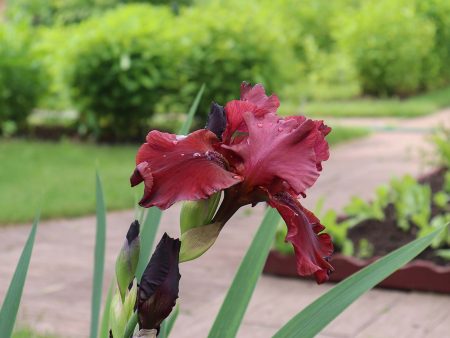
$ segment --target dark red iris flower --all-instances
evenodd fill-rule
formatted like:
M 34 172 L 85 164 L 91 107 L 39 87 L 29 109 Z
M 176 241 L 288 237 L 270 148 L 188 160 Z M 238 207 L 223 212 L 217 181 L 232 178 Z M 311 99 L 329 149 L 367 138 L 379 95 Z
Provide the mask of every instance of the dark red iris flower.
M 207 126 L 184 137 L 153 130 L 147 135 L 146 143 L 141 146 L 136 157 L 137 168 L 131 178 L 132 187 L 144 181 L 145 189 L 140 205 L 144 207 L 156 206 L 165 210 L 178 201 L 204 199 L 219 191 L 224 190 L 224 199 L 213 220 L 223 224 L 241 207 L 248 204 L 254 205 L 260 202 L 267 202 L 271 207 L 276 208 L 287 224 L 288 230 L 286 240 L 292 243 L 296 256 L 298 274 L 303 275 L 315 275 L 317 282 L 325 282 L 333 269 L 328 260 L 333 251 L 330 235 L 321 233 L 324 227 L 313 213 L 303 207 L 298 200 L 299 195 L 305 196 L 305 191 L 315 183 L 322 169 L 321 162 L 328 159 L 329 151 L 325 136 L 332 130 L 320 121 L 315 121 L 302 116 L 280 117 L 275 114 L 280 104 L 277 95 L 266 96 L 263 85 L 252 86 L 244 82 L 241 86 L 241 99 L 228 102 L 224 108 L 213 103 Z

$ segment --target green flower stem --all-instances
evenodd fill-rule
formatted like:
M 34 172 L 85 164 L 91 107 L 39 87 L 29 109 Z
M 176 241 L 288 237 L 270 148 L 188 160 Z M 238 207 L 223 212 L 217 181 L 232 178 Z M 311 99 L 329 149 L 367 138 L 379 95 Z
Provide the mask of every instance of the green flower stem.
M 132 316 L 130 318 L 126 326 L 125 332 L 123 338 L 128 338 L 132 337 L 135 328 L 138 323 L 138 317 L 137 312 L 134 312 Z

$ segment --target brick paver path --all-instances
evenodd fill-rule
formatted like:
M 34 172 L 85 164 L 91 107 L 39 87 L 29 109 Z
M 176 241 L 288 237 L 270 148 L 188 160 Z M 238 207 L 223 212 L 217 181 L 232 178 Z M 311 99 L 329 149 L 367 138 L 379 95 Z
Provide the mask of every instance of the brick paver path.
M 87 337 L 89 324 L 95 217 L 86 217 L 72 220 L 55 220 L 43 222 L 39 228 L 28 278 L 18 320 L 39 330 L 58 334 L 64 337 Z M 402 128 L 374 134 L 367 138 L 333 148 L 331 159 L 324 166 L 324 172 L 316 185 L 309 193 L 306 204 L 313 205 L 319 196 L 325 195 L 327 207 L 341 208 L 353 194 L 370 199 L 374 187 L 388 181 L 392 176 L 407 173 L 418 175 L 425 173 L 428 167 L 424 161 L 431 153 L 424 139 L 426 130 L 433 126 L 450 122 L 450 111 L 443 111 L 427 117 L 397 122 Z M 200 259 L 181 265 L 181 313 L 174 329 L 172 337 L 205 337 L 220 306 L 226 291 L 259 223 L 262 213 L 262 206 L 238 213 L 227 225 L 213 248 Z M 376 289 L 368 293 L 352 305 L 323 331 L 320 337 L 348 338 L 353 337 L 381 338 L 392 337 L 448 337 L 448 324 L 450 320 L 450 296 L 425 293 L 389 291 Z M 238 337 L 269 337 L 292 316 L 333 285 L 329 284 L 320 286 L 308 281 L 263 276 L 258 284 Z M 26 225 L 0 228 L 2 243 L 0 250 L 0 300 L 3 298 L 30 227 Z M 109 213 L 108 218 L 107 251 L 105 270 L 105 290 L 112 277 L 115 258 L 127 228 L 133 217 L 133 211 Z M 175 236 L 177 232 L 179 205 L 163 214 L 160 231 L 166 231 Z

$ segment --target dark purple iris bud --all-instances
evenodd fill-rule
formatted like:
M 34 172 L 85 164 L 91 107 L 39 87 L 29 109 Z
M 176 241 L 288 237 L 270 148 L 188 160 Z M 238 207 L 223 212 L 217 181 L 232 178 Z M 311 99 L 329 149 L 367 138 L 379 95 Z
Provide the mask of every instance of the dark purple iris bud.
M 140 225 L 138 221 L 136 219 L 130 226 L 126 236 L 127 241 L 128 245 L 131 245 L 134 240 L 139 236 L 140 229 Z
M 140 329 L 158 329 L 161 323 L 171 312 L 175 304 L 178 297 L 179 289 L 179 281 L 181 277 L 179 270 L 179 255 L 181 243 L 178 239 L 174 239 L 170 237 L 165 233 L 160 241 L 147 266 L 143 274 L 138 293 L 137 307 Z
M 224 110 L 224 108 L 220 105 L 214 102 L 212 102 L 208 118 L 207 125 L 206 123 L 205 129 L 207 129 L 211 131 L 220 139 L 221 139 L 222 134 L 225 129 L 226 125 L 226 118 Z

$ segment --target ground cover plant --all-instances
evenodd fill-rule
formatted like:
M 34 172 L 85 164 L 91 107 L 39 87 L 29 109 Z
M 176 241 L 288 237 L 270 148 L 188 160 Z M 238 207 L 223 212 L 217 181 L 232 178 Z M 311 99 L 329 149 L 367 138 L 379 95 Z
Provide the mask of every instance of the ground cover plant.
M 132 221 L 116 260 L 115 275 L 106 299 L 102 321 L 100 314 L 105 256 L 106 222 L 106 209 L 100 175 L 96 175 L 96 203 L 97 221 L 95 245 L 90 337 L 168 337 L 178 315 L 177 300 L 180 280 L 179 263 L 199 257 L 213 245 L 221 229 L 237 210 L 244 205 L 267 201 L 270 206 L 241 264 L 209 333 L 209 337 L 235 337 L 237 333 L 259 277 L 281 218 L 287 223 L 288 231 L 286 239 L 294 243 L 297 260 L 297 270 L 300 275 L 314 275 L 318 283 L 325 283 L 333 269 L 329 261 L 333 248 L 330 236 L 323 232 L 324 227 L 316 216 L 301 205 L 297 197 L 316 182 L 322 167 L 321 162 L 328 160 L 328 145 L 325 138 L 332 130 L 321 121 L 314 121 L 302 116 L 280 118 L 275 114 L 280 102 L 276 96 L 266 96 L 262 85 L 251 86 L 244 83 L 241 88 L 241 99 L 229 102 L 224 108 L 213 104 L 206 128 L 186 134 L 195 109 L 191 109 L 189 117 L 178 135 L 151 131 L 136 155 L 136 168 L 130 179 L 132 187 L 142 182 L 145 186 L 140 205 L 149 209 L 142 221 Z M 330 290 L 291 319 L 276 333 L 274 337 L 313 337 L 360 296 L 421 252 L 440 235 L 444 225 L 429 234 L 400 248 L 349 278 Z M 0 310 L 0 330 L 6 338 L 11 338 L 33 250 L 39 218 L 36 217 Z M 151 256 L 152 247 L 162 211 L 177 201 L 191 200 L 182 206 L 181 219 L 181 240 L 172 238 L 165 233 Z M 195 172 L 209 173 L 209 180 Z M 302 153 L 300 162 L 291 158 Z M 191 172 L 183 176 L 180 167 Z M 299 165 L 303 167 L 302 176 L 297 169 Z M 277 174 L 272 170 L 273 166 L 278 166 Z M 286 156 L 282 150 L 290 152 L 291 156 Z M 224 195 L 218 204 L 219 194 Z M 199 103 L 198 96 L 193 107 Z

